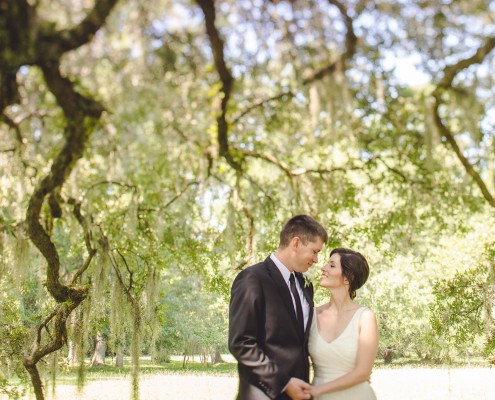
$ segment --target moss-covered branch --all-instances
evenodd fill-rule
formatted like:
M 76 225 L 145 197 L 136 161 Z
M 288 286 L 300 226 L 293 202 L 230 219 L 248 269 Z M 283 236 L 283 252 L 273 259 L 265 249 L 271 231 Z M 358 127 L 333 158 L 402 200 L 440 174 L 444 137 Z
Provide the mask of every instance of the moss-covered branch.
M 25 65 L 44 66 L 56 65 L 64 53 L 75 49 L 91 41 L 94 35 L 104 24 L 108 16 L 119 0 L 96 0 L 94 6 L 78 25 L 64 30 L 56 30 L 54 22 L 41 19 L 37 14 L 36 6 L 31 5 L 27 0 L 0 0 L 0 115 L 7 106 L 17 103 L 20 99 L 18 91 L 16 75 L 20 67 Z
M 344 51 L 337 60 L 333 61 L 312 74 L 312 75 L 304 80 L 305 85 L 321 79 L 326 76 L 333 73 L 337 69 L 344 71 L 347 60 L 351 59 L 355 55 L 357 44 L 357 37 L 355 34 L 353 26 L 353 20 L 350 16 L 346 7 L 343 3 L 337 0 L 329 0 L 329 3 L 333 5 L 338 9 L 342 16 L 346 27 L 345 47 Z
M 214 63 L 222 84 L 220 91 L 221 102 L 220 105 L 220 110 L 217 117 L 217 135 L 219 147 L 219 154 L 224 157 L 230 166 L 238 172 L 242 172 L 241 164 L 233 157 L 229 147 L 228 137 L 230 128 L 227 119 L 227 106 L 230 99 L 232 89 L 234 81 L 231 73 L 227 66 L 224 55 L 224 44 L 219 32 L 215 24 L 215 20 L 216 14 L 214 0 L 197 0 L 198 4 L 201 8 L 205 17 L 205 21 L 206 31 L 210 41 L 213 53 Z
M 36 5 L 32 5 L 26 0 L 11 1 L 0 0 L 0 103 L 0 115 L 4 114 L 5 108 L 19 101 L 16 76 L 20 66 L 31 65 L 40 67 L 49 91 L 53 94 L 64 115 L 65 120 L 64 137 L 65 141 L 52 160 L 50 170 L 35 186 L 26 211 L 26 223 L 28 235 L 45 259 L 47 264 L 46 275 L 46 288 L 58 304 L 52 313 L 38 326 L 36 339 L 29 354 L 24 358 L 24 366 L 30 375 L 37 400 L 44 399 L 42 383 L 36 364 L 45 356 L 61 348 L 67 341 L 66 322 L 70 314 L 87 296 L 89 290 L 85 287 L 76 286 L 75 282 L 89 266 L 96 252 L 91 245 L 87 230 L 83 227 L 88 254 L 87 259 L 79 269 L 70 285 L 63 284 L 60 280 L 60 259 L 58 251 L 48 232 L 42 225 L 41 214 L 44 202 L 48 201 L 53 217 L 62 216 L 59 201 L 61 188 L 69 177 L 79 159 L 83 156 L 88 139 L 93 132 L 104 109 L 100 103 L 88 96 L 84 96 L 76 90 L 72 81 L 60 73 L 60 59 L 65 52 L 75 49 L 90 41 L 103 24 L 118 0 L 96 0 L 93 8 L 79 24 L 66 30 L 56 31 L 54 23 L 41 19 L 37 14 Z M 46 338 L 42 338 L 42 330 L 48 328 L 49 323 L 53 334 Z M 4 117 L 3 121 L 9 123 L 9 119 Z M 76 218 L 82 215 L 76 211 Z
M 479 188 L 483 196 L 490 206 L 495 207 L 495 198 L 484 181 L 480 174 L 473 165 L 463 153 L 453 134 L 446 123 L 444 123 L 440 114 L 440 107 L 444 102 L 443 97 L 443 93 L 453 88 L 453 82 L 455 78 L 460 72 L 473 65 L 482 63 L 487 55 L 495 48 L 495 37 L 490 37 L 479 47 L 473 56 L 460 60 L 456 63 L 445 67 L 443 72 L 443 76 L 432 94 L 434 99 L 432 103 L 432 112 L 434 122 L 440 134 L 451 147 L 467 173 L 474 181 Z

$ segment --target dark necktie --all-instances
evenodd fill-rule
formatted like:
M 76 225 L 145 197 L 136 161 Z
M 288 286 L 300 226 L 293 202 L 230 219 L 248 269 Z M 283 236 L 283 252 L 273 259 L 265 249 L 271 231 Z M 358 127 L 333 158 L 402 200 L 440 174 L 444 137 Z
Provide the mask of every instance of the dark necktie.
M 296 315 L 300 331 L 304 334 L 304 319 L 300 297 L 296 287 L 295 280 L 295 276 L 292 272 L 289 280 L 291 293 L 294 297 L 296 308 Z

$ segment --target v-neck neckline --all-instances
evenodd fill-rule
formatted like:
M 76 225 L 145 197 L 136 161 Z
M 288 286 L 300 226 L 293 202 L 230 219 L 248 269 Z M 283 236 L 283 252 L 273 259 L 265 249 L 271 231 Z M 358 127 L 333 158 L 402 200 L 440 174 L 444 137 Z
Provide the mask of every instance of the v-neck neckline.
M 351 318 L 344 329 L 333 339 L 331 341 L 327 341 L 320 333 L 318 317 L 316 309 L 315 310 L 315 315 L 314 315 L 317 333 L 319 338 L 325 342 L 327 344 L 331 344 L 333 343 L 341 337 L 347 330 L 353 321 L 358 311 L 364 307 L 358 306 L 360 307 L 357 307 L 353 314 Z

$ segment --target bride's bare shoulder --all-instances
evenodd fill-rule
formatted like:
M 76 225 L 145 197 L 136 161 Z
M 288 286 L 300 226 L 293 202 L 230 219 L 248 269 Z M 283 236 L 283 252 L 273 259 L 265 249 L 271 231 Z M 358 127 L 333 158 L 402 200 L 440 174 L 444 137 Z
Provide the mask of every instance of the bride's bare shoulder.
M 366 307 L 362 307 L 364 308 L 361 314 L 359 319 L 361 324 L 371 324 L 376 325 L 376 317 L 374 312 L 370 309 Z

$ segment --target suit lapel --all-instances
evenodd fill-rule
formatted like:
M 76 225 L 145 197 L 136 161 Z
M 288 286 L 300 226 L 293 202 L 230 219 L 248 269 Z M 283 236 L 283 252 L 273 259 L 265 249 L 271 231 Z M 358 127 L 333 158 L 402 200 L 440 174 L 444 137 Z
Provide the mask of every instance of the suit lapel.
M 296 276 L 303 291 L 303 293 L 309 305 L 309 314 L 307 324 L 305 328 L 305 336 L 309 335 L 309 331 L 311 326 L 313 316 L 314 300 L 313 301 L 314 295 L 314 288 L 311 282 L 307 283 L 302 273 L 296 273 Z
M 296 276 L 298 280 L 299 284 L 303 291 L 304 297 L 305 295 L 306 300 L 310 306 L 310 310 L 314 307 L 313 294 L 313 287 L 312 283 L 309 282 L 307 283 L 302 273 L 296 273 Z
M 268 273 L 272 279 L 283 301 L 282 302 L 286 308 L 290 316 L 295 328 L 299 331 L 297 328 L 297 321 L 291 294 L 285 281 L 282 275 L 279 270 L 269 256 L 265 261 L 265 265 Z

